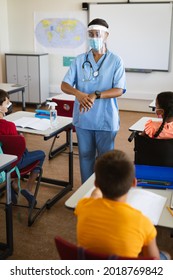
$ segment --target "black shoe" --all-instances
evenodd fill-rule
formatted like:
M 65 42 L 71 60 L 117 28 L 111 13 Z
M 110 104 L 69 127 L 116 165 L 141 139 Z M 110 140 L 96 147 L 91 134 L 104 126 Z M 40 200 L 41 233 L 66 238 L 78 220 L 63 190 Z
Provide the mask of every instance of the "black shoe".
M 28 202 L 29 206 L 29 208 L 31 208 L 33 200 L 35 201 L 34 204 L 34 208 L 36 206 L 37 202 L 35 198 L 28 190 L 24 189 L 22 191 L 21 189 L 21 194 L 25 197 Z

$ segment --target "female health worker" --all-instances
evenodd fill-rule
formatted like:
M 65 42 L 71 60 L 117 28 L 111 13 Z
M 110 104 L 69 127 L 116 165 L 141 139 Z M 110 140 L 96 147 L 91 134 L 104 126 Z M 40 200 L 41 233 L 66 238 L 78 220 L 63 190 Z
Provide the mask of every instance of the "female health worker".
M 76 130 L 78 142 L 81 177 L 83 183 L 91 176 L 94 171 L 94 166 L 96 157 L 101 155 L 106 152 L 114 149 L 114 141 L 119 128 L 119 114 L 117 101 L 117 97 L 121 96 L 126 90 L 126 86 L 125 71 L 122 59 L 118 55 L 114 54 L 107 49 L 106 41 L 109 34 L 109 27 L 106 21 L 102 19 L 97 18 L 88 23 L 88 34 L 89 52 L 78 55 L 72 63 L 62 82 L 61 87 L 62 91 L 66 93 L 75 96 L 75 100 L 73 112 L 73 123 Z

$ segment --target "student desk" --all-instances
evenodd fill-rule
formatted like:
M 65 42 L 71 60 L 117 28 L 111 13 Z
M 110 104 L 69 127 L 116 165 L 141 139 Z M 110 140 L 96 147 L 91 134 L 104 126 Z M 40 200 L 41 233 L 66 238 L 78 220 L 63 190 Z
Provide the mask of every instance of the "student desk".
M 155 100 L 153 100 L 149 105 L 149 107 L 153 110 L 151 111 L 155 111 L 156 105 L 155 104 Z
M 30 129 L 25 128 L 17 127 L 17 130 L 20 132 L 33 134 L 43 136 L 45 141 L 50 139 L 63 132 L 66 132 L 67 136 L 66 138 L 69 142 L 64 144 L 60 147 L 58 148 L 58 152 L 60 149 L 64 150 L 64 147 L 68 145 L 69 147 L 69 167 L 68 171 L 69 175 L 69 179 L 66 183 L 66 181 L 57 180 L 49 178 L 46 178 L 42 177 L 41 181 L 44 182 L 55 185 L 63 186 L 64 188 L 57 194 L 51 199 L 50 199 L 46 202 L 46 206 L 48 209 L 50 208 L 61 198 L 69 191 L 72 190 L 73 186 L 73 155 L 72 134 L 73 127 L 72 122 L 72 118 L 62 117 L 57 117 L 58 119 L 58 125 L 56 128 L 52 129 L 50 128 L 44 131 L 42 131 Z M 19 119 L 23 117 L 33 117 L 34 119 L 35 113 L 19 111 L 14 113 L 13 113 L 5 117 L 5 119 L 9 121 L 13 121 Z M 52 156 L 57 153 L 57 149 L 52 150 Z
M 4 91 L 8 92 L 9 95 L 17 92 L 21 92 L 22 96 L 22 108 L 24 112 L 26 108 L 25 101 L 25 89 L 26 85 L 11 84 L 9 83 L 0 83 L 0 89 L 4 90 Z
M 145 127 L 145 123 L 149 120 L 157 121 L 161 121 L 163 119 L 151 117 L 143 117 L 140 119 L 134 124 L 130 127 L 129 126 L 129 131 L 131 131 L 132 132 L 129 137 L 128 140 L 130 142 L 132 141 L 134 137 L 136 132 L 143 132 Z
M 11 183 L 10 174 L 9 172 L 11 168 L 11 164 L 17 160 L 17 156 L 4 154 L 0 154 L 0 172 L 5 171 L 6 173 L 6 179 L 7 191 L 5 207 L 6 217 L 6 243 L 1 243 L 0 241 L 0 259 L 4 259 L 11 255 L 12 255 L 13 249 L 13 230 L 12 215 L 12 211 L 11 192 Z
M 171 190 L 159 189 L 147 189 L 147 190 L 160 195 L 166 197 L 167 199 L 165 206 L 159 220 L 158 225 L 159 226 L 160 226 L 173 229 L 173 217 L 169 212 L 166 207 L 171 205 L 170 204 L 171 200 L 172 192 Z M 71 209 L 73 209 L 75 208 L 78 201 L 80 199 L 85 196 L 85 194 L 91 190 L 93 188 L 94 184 L 94 178 L 95 178 L 94 174 L 92 175 L 91 175 L 89 179 L 80 187 L 78 189 L 65 203 L 65 206 Z
M 149 120 L 157 121 L 161 122 L 162 120 L 161 118 L 149 117 L 143 117 L 140 119 L 134 124 L 130 127 L 129 126 L 129 131 L 133 131 L 142 132 L 144 130 L 146 122 Z
M 159 118 L 143 117 L 140 119 L 134 124 L 130 127 L 129 126 L 129 131 L 131 131 L 132 132 L 128 139 L 130 142 L 132 141 L 134 136 L 136 132 L 140 132 L 144 131 L 145 123 L 150 119 L 152 119 L 154 121 L 161 121 L 161 119 Z M 170 214 L 168 220 L 168 211 L 166 208 L 165 210 L 160 218 L 161 222 L 159 220 L 159 225 L 167 227 L 173 228 L 172 224 L 173 220 L 173 218 Z M 173 190 L 170 189 L 169 191 L 168 189 L 164 190 L 152 189 L 152 191 L 153 191 L 159 194 L 159 193 L 164 196 L 166 195 L 167 196 L 168 194 L 168 201 L 167 199 L 168 206 L 170 206 L 171 196 L 173 194 Z M 172 237 L 172 232 L 171 235 Z

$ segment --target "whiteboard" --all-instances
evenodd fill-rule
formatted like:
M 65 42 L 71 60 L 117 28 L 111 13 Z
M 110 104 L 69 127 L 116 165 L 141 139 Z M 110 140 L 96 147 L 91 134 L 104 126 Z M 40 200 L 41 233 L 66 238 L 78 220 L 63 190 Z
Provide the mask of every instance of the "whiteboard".
M 126 70 L 130 71 L 149 72 L 154 70 L 157 71 L 169 71 L 169 63 L 171 35 L 172 13 L 172 3 L 127 3 L 115 4 L 91 3 L 89 6 L 89 21 L 95 18 L 101 18 L 106 20 L 109 25 L 110 33 L 107 44 L 108 44 L 108 49 L 122 57 Z

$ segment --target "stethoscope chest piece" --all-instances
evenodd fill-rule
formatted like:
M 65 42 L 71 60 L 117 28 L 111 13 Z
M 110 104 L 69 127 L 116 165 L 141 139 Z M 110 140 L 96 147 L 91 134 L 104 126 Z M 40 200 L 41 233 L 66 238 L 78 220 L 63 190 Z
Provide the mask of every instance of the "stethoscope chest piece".
M 99 75 L 99 71 L 98 70 L 93 72 L 93 76 L 96 77 Z
M 94 78 L 93 79 L 99 76 L 99 71 L 103 63 L 106 58 L 107 54 L 104 56 L 104 58 L 101 63 L 98 69 L 95 71 L 94 72 L 92 64 L 88 59 L 88 54 L 87 52 L 86 59 L 83 63 L 82 66 L 82 68 L 84 72 L 84 77 L 83 81 L 90 81 L 93 75 Z M 88 76 L 89 77 L 86 77 L 85 66 L 86 64 L 87 66 L 87 63 L 90 68 L 90 72 Z M 92 72 L 93 70 L 93 74 Z

